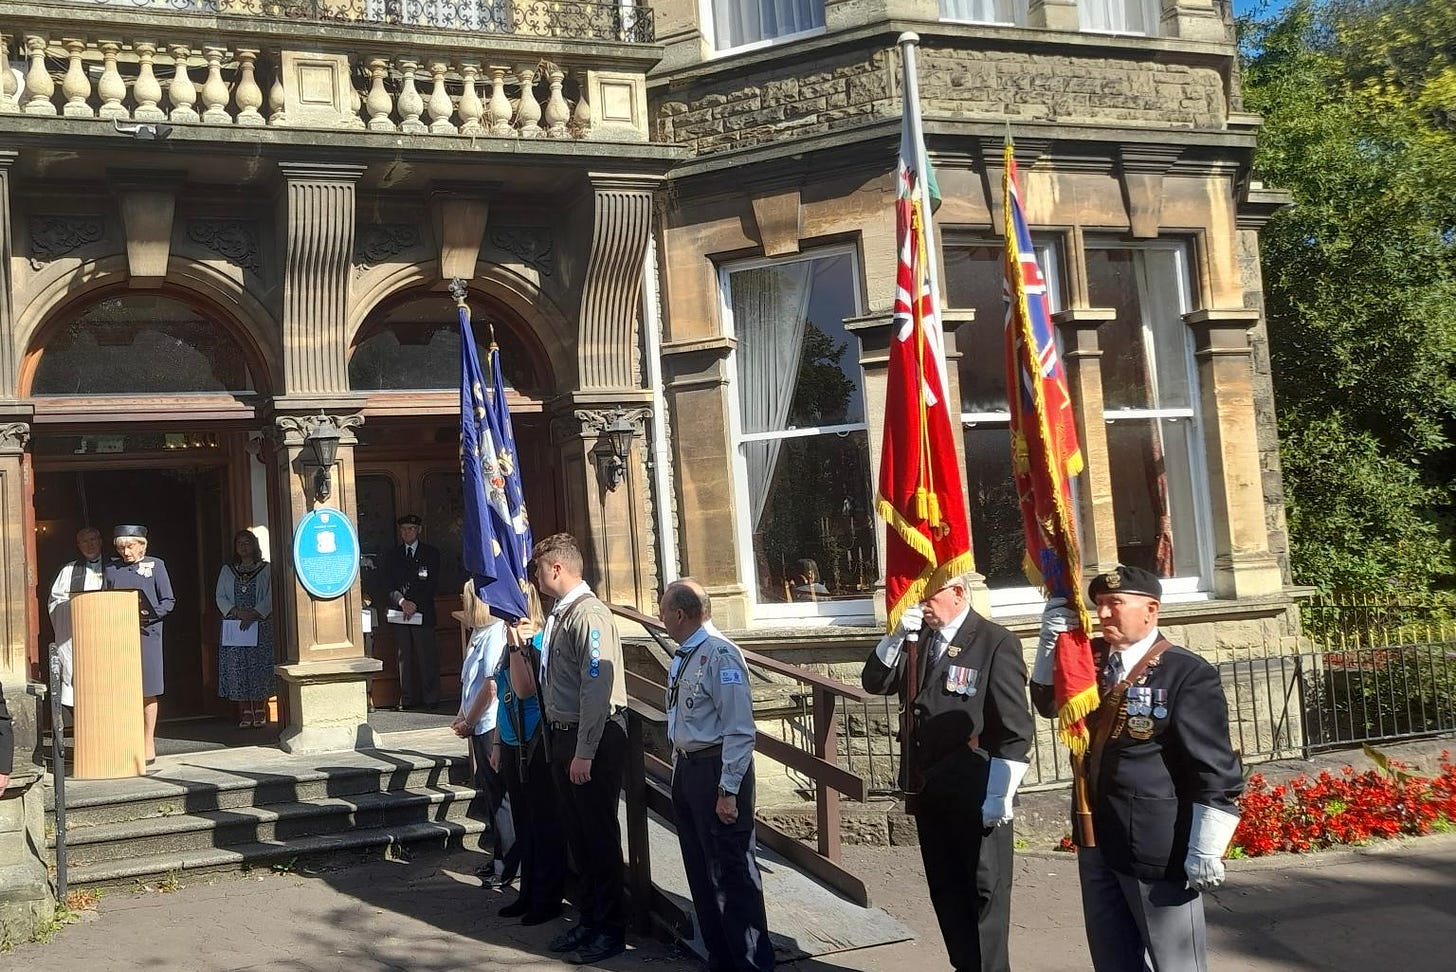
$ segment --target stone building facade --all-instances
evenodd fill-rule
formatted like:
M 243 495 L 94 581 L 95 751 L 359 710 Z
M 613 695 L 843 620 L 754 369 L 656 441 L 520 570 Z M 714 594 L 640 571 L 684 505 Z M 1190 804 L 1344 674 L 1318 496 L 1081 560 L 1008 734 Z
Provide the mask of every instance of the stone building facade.
M 41 669 L 49 627 L 40 601 L 80 525 L 145 520 L 188 606 L 171 620 L 165 717 L 215 714 L 211 586 L 236 528 L 256 528 L 278 566 L 281 745 L 300 752 L 371 744 L 365 706 L 396 698 L 388 636 L 365 632 L 371 571 L 343 598 L 316 600 L 296 581 L 288 552 L 299 518 L 325 500 L 358 520 L 366 556 L 392 544 L 395 516 L 418 511 L 458 581 L 458 339 L 447 281 L 466 278 L 480 338 L 487 321 L 504 357 L 534 527 L 583 537 L 598 590 L 611 600 L 650 609 L 664 576 L 691 572 L 711 589 L 720 625 L 806 661 L 847 664 L 872 642 L 883 605 L 878 528 L 871 514 L 895 263 L 893 202 L 902 92 L 897 36 L 916 30 L 927 141 L 945 201 L 935 219 L 983 609 L 1027 632 L 1041 606 L 1019 573 L 999 337 L 1002 143 L 1013 135 L 1034 234 L 1046 264 L 1088 464 L 1076 485 L 1087 568 L 1142 562 L 1168 577 L 1170 619 L 1191 644 L 1294 635 L 1255 231 L 1282 200 L 1250 179 L 1258 118 L 1242 113 L 1229 10 L 1213 0 L 586 0 L 546 4 L 483 0 L 39 0 L 0 12 L 0 144 L 0 680 L 15 710 Z M 13 859 L 38 818 L 25 769 L 0 807 L 0 858 Z M 329 498 L 314 489 L 319 430 L 341 441 Z

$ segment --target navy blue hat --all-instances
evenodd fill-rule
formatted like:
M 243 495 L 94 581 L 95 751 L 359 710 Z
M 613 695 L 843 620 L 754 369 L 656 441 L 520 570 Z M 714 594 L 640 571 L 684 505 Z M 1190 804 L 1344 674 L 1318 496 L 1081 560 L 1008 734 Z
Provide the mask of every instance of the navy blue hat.
M 1089 584 L 1089 596 L 1094 601 L 1100 594 L 1121 593 L 1142 595 L 1161 601 L 1162 595 L 1162 588 L 1160 580 L 1156 574 L 1142 568 L 1119 565 L 1111 570 L 1097 576 Z
M 145 539 L 147 536 L 147 527 L 140 525 L 116 525 L 113 530 L 113 539 L 118 539 L 132 537 Z
M 396 522 L 399 526 L 407 525 L 422 526 L 422 519 L 417 514 L 406 514 L 398 518 Z

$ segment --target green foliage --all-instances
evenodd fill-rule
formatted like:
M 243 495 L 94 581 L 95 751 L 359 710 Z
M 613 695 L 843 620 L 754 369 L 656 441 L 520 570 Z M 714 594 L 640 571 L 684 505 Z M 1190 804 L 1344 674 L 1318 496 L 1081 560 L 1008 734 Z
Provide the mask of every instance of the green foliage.
M 1292 192 L 1296 204 L 1273 218 L 1260 239 L 1296 580 L 1341 593 L 1448 588 L 1456 574 L 1451 545 L 1450 494 L 1456 471 L 1451 439 L 1456 408 L 1456 128 L 1456 0 L 1389 0 L 1374 3 L 1297 1 L 1270 19 L 1241 25 L 1246 106 L 1267 120 L 1255 164 L 1265 182 Z

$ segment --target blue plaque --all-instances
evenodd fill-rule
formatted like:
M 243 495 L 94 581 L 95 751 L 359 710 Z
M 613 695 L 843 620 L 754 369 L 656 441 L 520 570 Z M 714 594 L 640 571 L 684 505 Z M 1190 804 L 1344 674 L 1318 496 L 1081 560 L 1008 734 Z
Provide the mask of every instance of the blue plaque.
M 300 583 L 316 599 L 333 599 L 347 593 L 357 577 L 360 561 L 360 547 L 356 528 L 341 510 L 328 507 L 316 507 L 304 516 L 296 528 L 293 546 L 293 565 Z

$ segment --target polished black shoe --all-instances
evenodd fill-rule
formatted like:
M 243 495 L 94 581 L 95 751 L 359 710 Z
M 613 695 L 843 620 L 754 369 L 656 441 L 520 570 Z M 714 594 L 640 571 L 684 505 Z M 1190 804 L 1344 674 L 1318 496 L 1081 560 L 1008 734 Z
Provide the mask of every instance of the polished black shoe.
M 559 904 L 553 907 L 538 909 L 527 910 L 522 917 L 521 924 L 528 927 L 547 923 L 560 917 L 562 909 Z
M 555 953 L 570 952 L 576 949 L 584 942 L 592 936 L 590 931 L 585 925 L 578 925 L 554 937 L 548 946 L 548 951 Z
M 625 942 L 622 934 L 609 932 L 598 932 L 579 945 L 577 949 L 568 957 L 568 961 L 576 965 L 586 965 L 595 964 L 625 951 Z
M 498 917 L 507 918 L 517 918 L 528 914 L 530 907 L 528 902 L 523 898 L 519 898 L 510 904 L 500 908 L 497 912 Z

